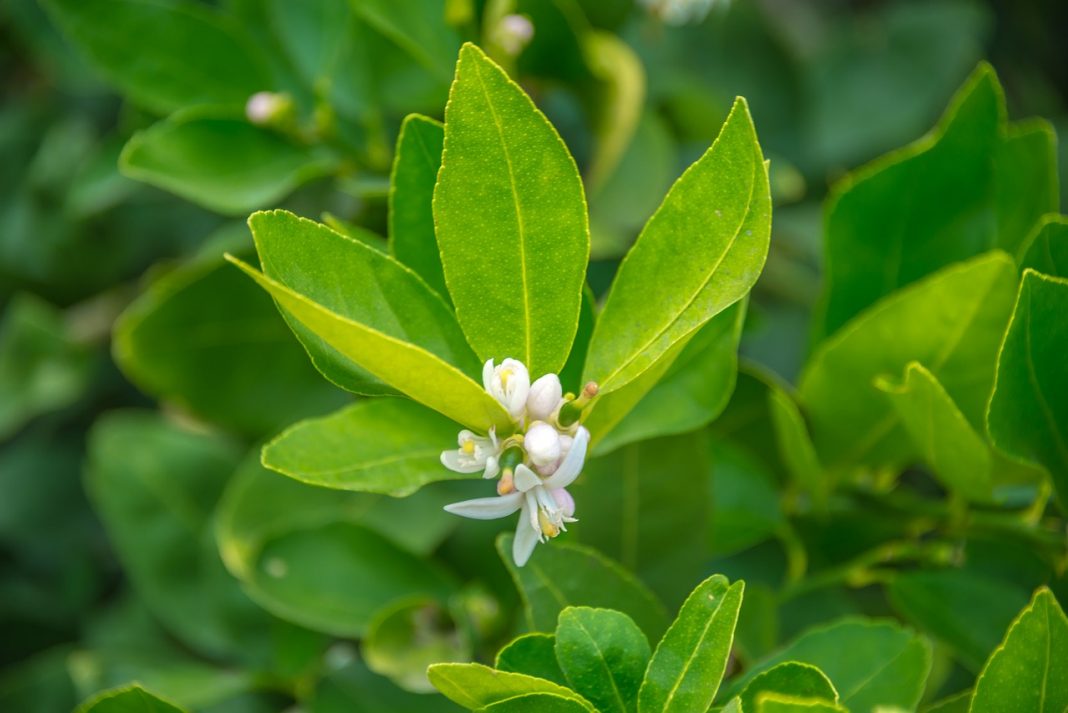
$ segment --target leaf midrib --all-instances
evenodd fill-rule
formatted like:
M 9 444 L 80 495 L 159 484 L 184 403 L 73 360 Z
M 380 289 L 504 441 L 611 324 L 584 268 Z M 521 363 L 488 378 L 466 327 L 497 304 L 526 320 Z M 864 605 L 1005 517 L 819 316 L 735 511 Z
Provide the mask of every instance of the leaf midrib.
M 696 644 L 677 678 L 664 703 L 663 711 L 666 711 L 673 700 L 682 682 L 688 674 L 694 660 L 705 641 L 708 631 L 722 607 L 731 588 L 727 588 L 714 610 L 708 617 Z

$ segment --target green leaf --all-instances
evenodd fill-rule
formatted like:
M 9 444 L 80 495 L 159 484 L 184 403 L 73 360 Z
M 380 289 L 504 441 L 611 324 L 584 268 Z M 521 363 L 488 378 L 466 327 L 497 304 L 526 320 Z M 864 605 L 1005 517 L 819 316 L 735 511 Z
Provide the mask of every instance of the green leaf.
M 555 652 L 555 635 L 536 632 L 517 637 L 498 652 L 494 666 L 501 671 L 514 672 L 545 679 L 564 686 L 568 686 L 568 681 L 557 660 Z
M 757 675 L 785 661 L 795 661 L 816 666 L 829 678 L 841 697 L 841 704 L 850 710 L 869 711 L 879 707 L 896 707 L 908 710 L 915 709 L 924 690 L 931 663 L 931 650 L 926 641 L 893 623 L 852 619 L 846 619 L 827 626 L 810 630 L 771 656 L 755 664 L 742 676 L 732 681 L 725 692 L 728 696 L 737 694 Z
M 1064 662 L 1068 660 L 1068 619 L 1051 592 L 1044 587 L 1037 591 L 1032 601 L 1020 614 L 1010 627 L 1001 645 L 988 660 L 976 683 L 969 711 L 975 713 L 1013 710 L 1040 713 L 1063 711 L 1068 705 L 1068 678 L 1065 674 Z
M 480 710 L 493 704 L 528 694 L 544 693 L 553 694 L 580 704 L 584 710 L 594 713 L 595 709 L 569 689 L 549 681 L 521 674 L 498 671 L 477 663 L 444 663 L 430 666 L 428 672 L 429 681 L 449 699 L 470 710 Z
M 924 364 L 939 381 L 973 427 L 979 425 L 992 382 L 994 358 L 1010 311 L 1016 276 L 1015 266 L 1004 253 L 994 252 L 945 269 L 882 300 L 822 344 L 808 362 L 800 380 L 799 399 L 810 421 L 813 438 L 823 462 L 832 470 L 861 463 L 873 466 L 903 466 L 915 455 L 900 445 L 906 437 L 892 404 L 873 383 L 878 376 L 902 374 L 911 360 Z
M 722 555 L 734 554 L 774 535 L 785 523 L 775 475 L 749 451 L 730 441 L 713 440 L 710 448 L 712 509 L 709 517 L 710 525 L 707 546 L 710 552 Z
M 442 81 L 448 80 L 446 67 L 450 65 L 460 45 L 457 33 L 445 20 L 445 10 L 439 0 L 350 0 L 351 8 L 368 23 L 404 50 L 426 70 Z
M 447 306 L 413 273 L 390 258 L 323 226 L 282 211 L 254 214 L 250 222 L 264 269 L 263 275 L 235 258 L 229 258 L 268 291 L 291 320 L 317 365 L 331 375 L 341 372 L 346 383 L 351 376 L 361 377 L 349 365 L 357 365 L 416 400 L 481 433 L 496 425 L 501 432 L 511 428 L 511 421 L 502 406 L 468 375 L 479 368 Z
M 434 563 L 413 554 L 411 550 L 426 553 L 435 548 L 453 523 L 441 510 L 443 499 L 422 499 L 423 493 L 401 500 L 361 493 L 344 493 L 305 486 L 263 468 L 255 451 L 242 465 L 219 504 L 215 533 L 225 565 L 258 604 L 280 617 L 309 628 L 339 636 L 363 636 L 373 616 L 387 605 L 421 596 L 443 602 L 452 590 L 449 578 Z
M 183 709 L 165 701 L 136 684 L 101 692 L 79 706 L 76 713 L 183 713 Z
M 429 286 L 445 299 L 449 297 L 437 244 L 432 204 L 434 189 L 441 163 L 444 137 L 444 125 L 434 120 L 414 113 L 405 118 L 398 139 L 390 182 L 389 205 L 389 230 L 391 254 L 423 278 Z
M 1045 217 L 1036 227 L 1029 241 L 1021 263 L 1021 269 L 1030 268 L 1045 275 L 1068 279 L 1068 217 L 1061 215 L 1051 215 Z
M 225 428 L 253 436 L 273 432 L 300 417 L 315 415 L 343 405 L 346 395 L 319 377 L 266 294 L 220 259 L 195 262 L 181 266 L 154 281 L 115 321 L 112 348 L 115 361 L 131 381 L 144 391 Z
M 372 673 L 356 658 L 341 668 L 328 671 L 315 682 L 315 690 L 307 708 L 308 713 L 388 713 L 404 711 L 418 711 L 422 713 L 455 713 L 458 708 L 444 697 L 412 693 L 399 688 L 386 678 Z
M 533 693 L 518 696 L 496 702 L 479 709 L 480 713 L 582 713 L 592 710 L 587 704 L 572 698 L 550 693 Z
M 992 462 L 990 450 L 982 436 L 974 429 L 933 374 L 918 362 L 913 361 L 906 366 L 903 380 L 899 385 L 884 379 L 877 380 L 876 385 L 885 392 L 918 453 L 926 464 L 950 491 L 973 501 L 989 500 L 992 488 L 991 475 Z
M 617 611 L 584 607 L 569 607 L 561 611 L 555 637 L 556 658 L 572 689 L 590 701 L 602 713 L 623 713 L 635 711 L 637 695 L 651 653 L 646 637 L 629 616 Z
M 737 374 L 737 349 L 745 319 L 747 299 L 743 299 L 712 319 L 689 340 L 658 383 L 644 395 L 634 408 L 623 416 L 621 421 L 607 431 L 602 430 L 609 425 L 598 419 L 593 426 L 605 434 L 599 439 L 595 454 L 605 454 L 624 444 L 656 437 L 691 432 L 708 424 L 724 409 L 733 390 Z M 635 388 L 637 380 L 627 386 Z
M 1045 466 L 1050 472 L 1061 502 L 1068 502 L 1068 401 L 1063 397 L 1068 391 L 1068 362 L 1063 358 L 1068 351 L 1068 325 L 1063 317 L 1068 310 L 1068 280 L 1046 276 L 1029 269 L 1024 272 L 1013 314 L 998 357 L 996 377 L 987 415 L 988 430 L 996 447 L 1009 454 Z
M 578 517 L 583 525 L 573 528 L 574 535 L 607 556 L 614 558 L 644 581 L 667 603 L 676 604 L 682 601 L 706 572 L 708 551 L 706 539 L 702 536 L 710 520 L 708 458 L 703 438 L 691 434 L 632 443 L 608 455 L 588 459 L 583 474 L 569 489 L 578 505 Z
M 730 583 L 721 575 L 713 575 L 698 586 L 682 606 L 677 617 L 658 644 L 651 660 L 639 693 L 638 710 L 644 713 L 684 713 L 707 710 L 715 696 L 727 665 L 744 590 L 744 582 Z
M 444 156 L 434 196 L 434 216 L 445 275 L 460 323 L 481 360 L 514 357 L 526 365 L 533 377 L 558 372 L 568 357 L 577 327 L 589 249 L 589 234 L 583 186 L 574 162 L 554 128 L 517 85 L 475 45 L 466 44 L 461 52 L 445 115 Z
M 326 151 L 297 145 L 273 131 L 250 124 L 244 118 L 215 110 L 193 110 L 180 112 L 132 136 L 123 149 L 119 164 L 124 175 L 170 191 L 181 197 L 220 213 L 237 216 L 275 203 L 305 182 L 327 174 L 334 169 L 336 162 Z
M 331 488 L 387 494 L 396 497 L 409 495 L 428 483 L 443 480 L 480 478 L 482 473 L 461 474 L 447 469 L 440 463 L 440 453 L 451 446 L 457 436 L 454 422 L 411 401 L 392 398 L 362 400 L 329 416 L 302 421 L 288 429 L 264 447 L 262 459 L 265 466 L 307 484 Z
M 678 180 L 644 229 L 621 265 L 591 339 L 584 379 L 597 381 L 605 394 L 620 388 L 641 375 L 682 340 L 748 293 L 763 267 L 769 245 L 771 208 L 767 171 L 745 100 L 737 99 L 715 143 Z
M 766 693 L 757 698 L 755 709 L 755 713 L 846 713 L 847 709 L 833 702 L 827 701 L 821 698 L 801 697 L 771 693 Z
M 903 572 L 894 576 L 886 589 L 887 597 L 894 608 L 903 618 L 950 646 L 963 665 L 973 672 L 978 672 L 1016 614 L 1027 601 L 1029 594 L 1024 585 L 965 570 L 947 570 Z
M 427 667 L 434 663 L 466 660 L 472 656 L 470 640 L 447 609 L 431 599 L 420 598 L 400 602 L 379 611 L 371 622 L 361 644 L 363 659 L 371 670 L 390 679 L 402 689 L 417 693 L 429 693 L 435 690 L 427 678 Z
M 203 6 L 189 3 L 163 3 L 144 0 L 47 0 L 45 4 L 64 31 L 106 77 L 137 103 L 155 112 L 166 113 L 194 104 L 225 104 L 242 106 L 251 94 L 271 87 L 264 64 L 255 46 L 235 21 Z
M 739 695 L 738 699 L 744 712 L 759 710 L 758 700 L 770 693 L 788 696 L 822 700 L 833 703 L 838 701 L 838 693 L 829 679 L 816 666 L 792 661 L 779 664 L 759 674 L 752 679 Z
M 154 412 L 114 412 L 98 421 L 90 433 L 86 488 L 135 590 L 153 614 L 187 645 L 210 656 L 262 656 L 270 626 L 267 617 L 245 597 L 223 567 L 213 539 L 212 512 L 226 482 L 239 461 L 239 453 L 219 437 L 194 433 L 167 423 Z
M 33 296 L 19 294 L 6 305 L 0 329 L 0 440 L 12 434 L 28 421 L 36 416 L 64 408 L 78 400 L 90 386 L 96 361 L 91 349 L 75 340 L 60 311 Z
M 595 192 L 617 167 L 633 137 L 642 113 L 646 92 L 645 71 L 640 57 L 627 43 L 611 32 L 603 31 L 589 31 L 584 38 L 584 54 L 590 69 L 601 85 L 593 101 L 598 110 L 594 132 L 596 139 L 595 150 L 590 165 L 587 181 Z
M 568 606 L 591 606 L 621 611 L 629 615 L 648 637 L 658 637 L 667 626 L 667 616 L 663 606 L 633 575 L 591 548 L 556 541 L 537 549 L 529 562 L 522 569 L 515 566 L 511 558 L 512 534 L 503 534 L 496 539 L 498 552 L 505 563 L 522 597 L 529 627 L 533 630 L 546 632 L 555 630 L 560 612 Z
M 579 393 L 584 384 L 580 381 L 590 339 L 596 319 L 596 299 L 588 284 L 584 290 L 577 331 L 573 346 L 567 361 L 559 373 L 560 378 L 564 392 Z
M 801 491 L 807 494 L 819 509 L 825 508 L 832 486 L 829 476 L 821 464 L 803 417 L 794 398 L 783 389 L 776 385 L 769 385 L 768 396 L 768 406 L 777 444 L 785 466 L 793 481 Z
M 827 290 L 817 332 L 828 336 L 877 300 L 943 267 L 997 247 L 1015 255 L 1039 215 L 1057 209 L 1054 157 L 1048 131 L 1025 127 L 1006 128 L 1003 92 L 991 67 L 982 63 L 957 93 L 938 126 L 928 135 L 911 145 L 883 157 L 837 184 L 828 206 L 826 234 Z M 871 235 L 885 236 L 872 242 Z

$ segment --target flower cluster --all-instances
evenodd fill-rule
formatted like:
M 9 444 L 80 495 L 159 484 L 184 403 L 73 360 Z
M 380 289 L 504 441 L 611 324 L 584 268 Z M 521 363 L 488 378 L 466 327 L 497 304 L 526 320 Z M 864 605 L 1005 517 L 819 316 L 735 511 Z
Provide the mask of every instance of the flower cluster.
M 581 410 L 596 393 L 596 386 L 589 383 L 577 400 L 572 394 L 564 394 L 557 374 L 545 374 L 532 383 L 524 363 L 506 358 L 499 366 L 488 360 L 483 369 L 483 387 L 507 409 L 516 427 L 514 434 L 499 439 L 494 429 L 483 437 L 464 429 L 458 434 L 458 448 L 442 451 L 441 462 L 445 467 L 460 473 L 482 472 L 486 479 L 497 478 L 497 496 L 463 501 L 445 506 L 448 512 L 475 519 L 497 519 L 520 511 L 513 547 L 513 557 L 517 566 L 524 566 L 537 544 L 557 536 L 574 518 L 575 504 L 566 489 L 579 475 L 584 465 L 590 433 L 577 422 Z

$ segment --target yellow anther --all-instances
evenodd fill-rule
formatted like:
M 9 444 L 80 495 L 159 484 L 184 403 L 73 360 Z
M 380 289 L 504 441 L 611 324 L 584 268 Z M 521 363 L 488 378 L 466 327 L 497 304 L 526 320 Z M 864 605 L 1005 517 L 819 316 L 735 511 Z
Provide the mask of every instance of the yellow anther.
M 509 469 L 506 469 L 502 474 L 497 484 L 497 491 L 499 495 L 506 495 L 515 491 L 513 472 Z
M 475 442 L 471 439 L 467 439 L 462 443 L 461 448 L 462 452 L 467 455 L 473 455 L 475 451 Z
M 504 368 L 506 369 L 501 369 L 499 373 L 501 384 L 504 389 L 507 389 L 509 379 L 512 377 L 513 371 L 508 368 Z
M 539 524 L 542 532 L 546 537 L 553 538 L 559 534 L 560 530 L 547 516 L 543 510 L 539 510 L 538 515 Z

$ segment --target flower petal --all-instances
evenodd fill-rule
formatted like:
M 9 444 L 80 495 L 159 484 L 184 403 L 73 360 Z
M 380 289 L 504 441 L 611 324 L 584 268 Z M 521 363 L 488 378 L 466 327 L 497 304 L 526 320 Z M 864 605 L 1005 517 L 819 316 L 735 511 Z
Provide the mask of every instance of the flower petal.
M 526 492 L 537 486 L 542 484 L 542 480 L 528 467 L 524 464 L 520 464 L 515 468 L 514 479 L 514 484 L 518 491 L 522 492 Z
M 523 567 L 529 559 L 539 540 L 540 534 L 531 525 L 525 511 L 519 518 L 513 543 L 513 559 L 517 567 Z
M 467 518 L 483 520 L 495 519 L 507 516 L 519 510 L 523 503 L 524 494 L 516 492 L 508 495 L 475 499 L 449 504 L 444 507 L 445 511 Z
M 474 473 L 482 470 L 484 466 L 473 461 L 466 463 L 461 463 L 459 452 L 455 449 L 451 449 L 442 452 L 440 458 L 442 465 L 455 472 L 462 473 Z
M 482 375 L 484 388 L 488 393 L 493 394 L 491 387 L 493 380 L 495 370 L 494 366 L 493 359 L 488 359 L 484 365 Z
M 566 488 L 577 478 L 583 468 L 590 435 L 587 429 L 580 426 L 573 438 L 573 442 L 566 456 L 553 474 L 543 482 L 548 489 Z
M 500 471 L 498 459 L 496 456 L 488 456 L 483 474 L 483 478 L 488 479 L 496 477 Z

